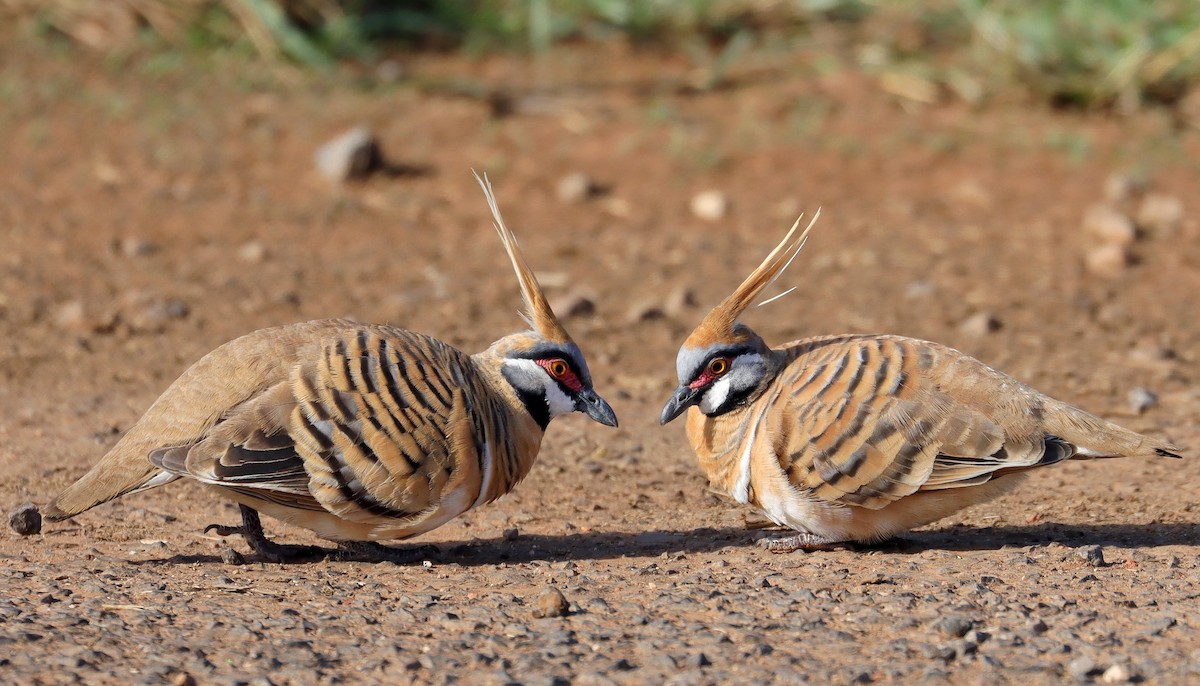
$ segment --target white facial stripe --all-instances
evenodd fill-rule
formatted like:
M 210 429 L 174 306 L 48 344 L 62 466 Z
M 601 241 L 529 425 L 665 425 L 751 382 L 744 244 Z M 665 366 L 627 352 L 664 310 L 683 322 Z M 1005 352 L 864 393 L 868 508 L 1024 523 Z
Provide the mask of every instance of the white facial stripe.
M 554 417 L 575 411 L 575 402 L 544 369 L 533 360 L 520 358 L 510 358 L 503 361 L 506 367 L 515 368 L 528 384 L 527 389 L 533 391 L 538 388 L 543 390 L 550 416 Z
M 724 403 L 729 393 L 731 386 L 731 378 L 727 376 L 714 382 L 706 392 L 701 396 L 700 409 L 706 414 L 711 414 L 717 411 Z
M 546 395 L 546 401 L 550 412 L 550 416 L 553 417 L 572 412 L 575 410 L 575 403 L 557 384 L 547 376 Z

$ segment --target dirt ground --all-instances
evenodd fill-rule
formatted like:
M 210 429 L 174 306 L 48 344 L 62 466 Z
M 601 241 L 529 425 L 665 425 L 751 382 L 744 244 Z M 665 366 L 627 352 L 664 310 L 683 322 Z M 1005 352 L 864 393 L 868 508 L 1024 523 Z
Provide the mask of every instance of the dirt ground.
M 899 99 L 855 72 L 831 70 L 805 52 L 747 57 L 724 87 L 699 91 L 689 62 L 613 46 L 559 51 L 546 58 L 399 57 L 381 78 L 371 71 L 306 76 L 226 61 L 174 55 L 117 59 L 5 41 L 0 66 L 0 237 L 0 507 L 45 502 L 84 472 L 189 364 L 225 340 L 270 325 L 339 315 L 393 324 L 436 335 L 472 353 L 519 326 L 519 294 L 469 170 L 489 172 L 508 220 L 590 361 L 597 387 L 621 417 L 617 431 L 572 416 L 553 423 L 532 474 L 510 495 L 409 544 L 422 562 L 406 565 L 321 559 L 295 564 L 227 564 L 206 523 L 237 521 L 235 508 L 182 481 L 106 505 L 29 538 L 0 532 L 0 683 L 420 683 L 569 684 L 1197 682 L 1200 678 L 1200 457 L 1071 463 L 1036 472 L 1019 491 L 876 548 L 777 555 L 758 549 L 762 517 L 709 491 L 678 425 L 658 426 L 659 410 L 674 385 L 674 351 L 692 326 L 756 264 L 800 212 L 824 208 L 816 233 L 784 281 L 800 290 L 746 319 L 771 341 L 850 331 L 899 333 L 951 344 L 1047 392 L 1140 431 L 1199 447 L 1200 261 L 1200 137 L 1158 109 L 1131 116 L 1050 111 L 1012 96 L 974 108 L 947 97 L 931 105 Z M 1123 178 L 1133 190 L 1117 207 L 1135 215 L 1146 193 L 1183 202 L 1181 221 L 1145 221 L 1125 266 L 1087 257 L 1100 243 L 1080 226 L 1086 210 L 1119 190 Z M 340 187 L 317 176 L 311 160 L 318 145 L 359 122 L 375 129 L 391 169 Z M 728 197 L 728 214 L 715 220 L 693 216 L 690 199 L 710 189 Z M 571 603 L 567 617 L 536 618 L 533 610 L 548 585 Z M 560 181 L 584 172 L 600 190 L 582 199 L 560 197 Z M 268 533 L 285 543 L 320 541 L 267 520 Z M 1154 392 L 1158 404 L 1136 413 L 1128 395 L 1139 387 Z

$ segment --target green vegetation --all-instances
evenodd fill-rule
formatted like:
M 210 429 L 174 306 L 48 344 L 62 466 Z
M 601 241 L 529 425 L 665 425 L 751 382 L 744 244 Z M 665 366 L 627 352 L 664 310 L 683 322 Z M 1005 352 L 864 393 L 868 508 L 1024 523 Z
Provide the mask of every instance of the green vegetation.
M 1017 86 L 1056 106 L 1136 108 L 1144 103 L 1172 103 L 1200 83 L 1200 2 L 1189 0 L 790 0 L 768 3 L 743 0 L 149 0 L 115 4 L 108 0 L 0 0 L 0 15 L 23 16 L 44 35 L 65 36 L 96 48 L 115 50 L 145 49 L 147 35 L 161 44 L 196 50 L 239 50 L 265 58 L 320 69 L 344 60 L 370 60 L 385 50 L 427 49 L 471 51 L 514 50 L 538 53 L 565 42 L 623 40 L 641 49 L 678 51 L 707 66 L 709 78 L 695 86 L 702 89 L 719 86 L 745 56 L 770 45 L 810 51 L 813 60 L 842 61 L 879 77 L 884 87 L 910 99 L 923 100 L 948 91 L 971 103 Z M 122 44 L 122 27 L 96 31 L 97 16 L 110 23 L 123 10 L 134 35 Z

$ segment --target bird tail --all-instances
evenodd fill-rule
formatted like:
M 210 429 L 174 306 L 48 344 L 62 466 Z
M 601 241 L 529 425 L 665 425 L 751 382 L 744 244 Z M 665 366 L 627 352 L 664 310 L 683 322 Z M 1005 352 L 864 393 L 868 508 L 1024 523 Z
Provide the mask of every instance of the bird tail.
M 123 442 L 116 446 L 86 474 L 56 497 L 41 513 L 48 521 L 63 521 L 103 503 L 131 493 L 152 488 L 174 481 L 178 476 L 159 469 L 150 463 L 148 459 L 131 459 L 132 455 L 121 447 Z
M 1072 459 L 1086 459 L 1133 456 L 1155 456 L 1181 458 L 1181 453 L 1184 449 L 1162 440 L 1143 435 L 1102 419 L 1065 403 L 1055 401 L 1047 404 L 1045 425 L 1048 432 L 1077 446 L 1077 452 Z

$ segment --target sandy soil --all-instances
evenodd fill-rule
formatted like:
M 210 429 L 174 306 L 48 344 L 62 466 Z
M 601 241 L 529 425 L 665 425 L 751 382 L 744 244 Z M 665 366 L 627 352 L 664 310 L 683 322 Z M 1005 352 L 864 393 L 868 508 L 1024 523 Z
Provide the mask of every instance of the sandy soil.
M 474 351 L 519 326 L 517 291 L 469 169 L 489 171 L 506 214 L 556 302 L 575 311 L 567 322 L 622 423 L 613 431 L 574 416 L 554 422 L 532 474 L 515 492 L 414 542 L 414 565 L 321 559 L 290 565 L 223 563 L 220 540 L 200 532 L 208 522 L 235 522 L 235 508 L 184 482 L 109 504 L 29 538 L 0 532 L 0 681 L 11 683 L 487 683 L 504 684 L 931 683 L 1194 682 L 1200 679 L 1200 459 L 1073 463 L 1035 473 L 1019 491 L 878 548 L 778 555 L 758 549 L 762 517 L 708 491 L 678 426 L 658 427 L 658 411 L 674 384 L 674 351 L 693 324 L 758 262 L 800 211 L 824 207 L 821 225 L 786 279 L 798 292 L 747 319 L 772 342 L 841 331 L 894 332 L 950 343 L 1054 395 L 1142 431 L 1200 447 L 1196 298 L 1200 291 L 1200 226 L 1196 196 L 1200 139 L 1157 110 L 1131 117 L 1048 111 L 1019 102 L 917 104 L 885 95 L 871 79 L 816 68 L 813 54 L 764 54 L 739 65 L 726 88 L 696 92 L 690 64 L 611 48 L 563 52 L 545 60 L 402 57 L 400 81 L 381 82 L 369 73 L 305 76 L 177 56 L 120 60 L 6 42 L 0 72 L 0 131 L 6 152 L 0 175 L 0 506 L 46 501 L 85 471 L 188 364 L 220 343 L 259 327 L 336 315 L 403 325 Z M 1085 268 L 1098 240 L 1080 228 L 1085 211 L 1105 199 L 1112 174 L 1148 181 L 1148 192 L 1182 200 L 1182 221 L 1147 225 L 1131 248 L 1131 264 Z M 312 153 L 321 143 L 357 122 L 374 128 L 395 171 L 339 188 L 313 172 Z M 713 188 L 730 199 L 728 215 L 714 222 L 691 214 L 690 198 Z M 579 201 L 559 198 L 559 181 L 583 171 L 604 191 Z M 548 585 L 566 595 L 566 617 L 534 617 Z M 1140 387 L 1154 392 L 1159 404 L 1134 413 L 1127 394 Z M 268 521 L 269 533 L 285 543 L 319 541 Z M 1136 215 L 1138 193 L 1117 204 Z

